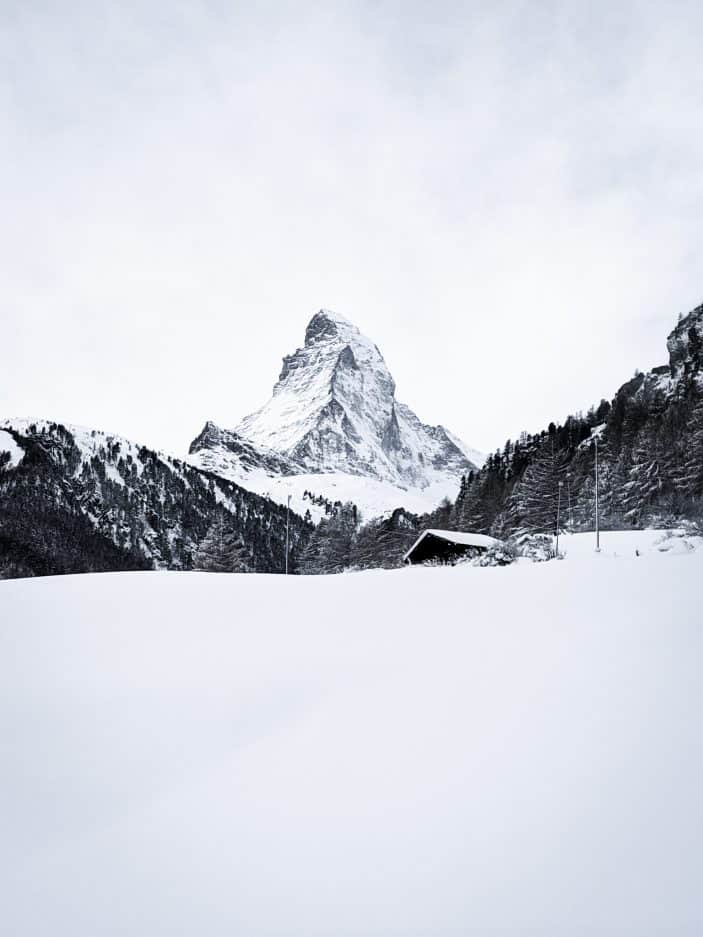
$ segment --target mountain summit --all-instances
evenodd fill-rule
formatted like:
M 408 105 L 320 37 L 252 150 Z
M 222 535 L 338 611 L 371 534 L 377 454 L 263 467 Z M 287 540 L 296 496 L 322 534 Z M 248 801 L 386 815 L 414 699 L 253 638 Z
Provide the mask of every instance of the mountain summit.
M 345 317 L 323 308 L 308 322 L 303 346 L 283 359 L 283 366 L 269 402 L 245 418 L 232 430 L 222 430 L 210 422 L 191 446 L 191 456 L 199 465 L 247 484 L 247 475 L 257 468 L 272 476 L 323 475 L 346 475 L 370 479 L 402 489 L 433 490 L 429 500 L 437 502 L 438 484 L 444 494 L 453 494 L 461 475 L 476 467 L 482 459 L 441 426 L 430 426 L 423 424 L 411 409 L 395 399 L 395 382 L 378 347 Z M 322 477 L 311 488 L 325 487 Z
M 312 317 L 306 329 L 304 346 L 283 359 L 283 367 L 271 399 L 259 410 L 242 420 L 234 430 L 251 443 L 280 452 L 314 472 L 344 471 L 423 488 L 434 481 L 437 471 L 458 476 L 475 466 L 462 449 L 442 428 L 423 425 L 410 409 L 395 401 L 395 383 L 379 349 L 348 320 L 324 308 Z

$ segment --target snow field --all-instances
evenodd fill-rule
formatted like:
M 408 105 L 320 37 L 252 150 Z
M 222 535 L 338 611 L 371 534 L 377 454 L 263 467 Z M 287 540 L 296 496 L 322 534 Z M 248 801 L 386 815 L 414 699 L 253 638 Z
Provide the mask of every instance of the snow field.
M 600 535 L 600 551 L 596 553 L 596 537 L 595 532 L 559 535 L 559 554 L 569 560 L 631 558 L 648 554 L 673 555 L 686 554 L 694 550 L 703 548 L 703 537 L 689 534 L 685 529 L 647 529 L 635 530 L 602 531 Z
M 10 457 L 8 467 L 13 468 L 17 466 L 24 457 L 24 451 L 16 442 L 14 438 L 9 432 L 0 429 L 0 454 L 9 453 Z
M 703 867 L 703 738 L 701 734 L 703 624 L 700 597 L 703 551 L 667 554 L 577 556 L 575 537 L 566 561 L 501 568 L 410 569 L 315 578 L 164 573 L 108 574 L 0 582 L 1 864 L 4 930 L 14 935 L 143 935 L 326 935 L 434 935 L 698 937 L 703 923 L 700 872 Z
M 271 476 L 260 470 L 254 470 L 236 482 L 243 487 L 283 505 L 287 504 L 287 495 L 291 494 L 291 509 L 302 516 L 310 509 L 312 520 L 316 523 L 325 517 L 324 508 L 303 497 L 305 491 L 310 491 L 313 495 L 325 497 L 331 501 L 352 502 L 359 508 L 363 523 L 377 517 L 390 514 L 395 508 L 402 507 L 413 513 L 422 514 L 432 511 L 446 498 L 455 499 L 459 489 L 459 480 L 447 477 L 443 482 L 436 482 L 424 489 L 402 489 L 388 481 L 343 473 L 312 473 L 287 476 Z M 197 465 L 197 460 L 191 460 L 192 464 Z

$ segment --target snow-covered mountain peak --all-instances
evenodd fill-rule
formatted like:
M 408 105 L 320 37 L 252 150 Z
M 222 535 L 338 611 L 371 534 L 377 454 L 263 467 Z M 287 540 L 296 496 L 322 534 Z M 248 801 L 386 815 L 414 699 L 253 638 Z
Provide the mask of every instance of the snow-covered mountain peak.
M 453 496 L 461 475 L 476 466 L 480 458 L 472 459 L 468 448 L 441 426 L 426 426 L 410 409 L 395 399 L 395 382 L 378 347 L 346 317 L 322 308 L 308 321 L 303 345 L 285 357 L 270 400 L 231 430 L 220 430 L 209 423 L 190 449 L 195 462 L 217 472 L 220 461 L 229 478 L 241 461 L 243 470 L 250 474 L 260 453 L 260 469 L 270 474 L 274 454 L 282 461 L 275 472 L 284 476 L 304 474 L 360 476 L 401 488 L 438 491 L 438 486 Z M 237 480 L 246 485 L 246 479 L 240 474 Z
M 305 340 L 306 345 L 328 338 L 337 337 L 349 339 L 353 341 L 355 337 L 361 335 L 358 328 L 347 318 L 329 309 L 322 308 L 311 319 L 306 329 Z
M 342 349 L 348 347 L 359 355 L 362 360 L 379 364 L 385 368 L 385 362 L 377 346 L 359 330 L 357 326 L 345 317 L 328 309 L 322 309 L 311 318 L 306 328 L 304 344 L 306 348 L 323 346 L 331 349 L 336 348 Z
M 326 310 L 320 310 L 311 319 L 306 329 L 304 345 L 283 359 L 283 365 L 270 401 L 235 427 L 237 434 L 257 445 L 277 450 L 318 470 L 354 470 L 362 474 L 376 474 L 373 467 L 375 449 L 383 439 L 382 423 L 384 427 L 392 423 L 395 385 L 378 347 L 344 317 Z

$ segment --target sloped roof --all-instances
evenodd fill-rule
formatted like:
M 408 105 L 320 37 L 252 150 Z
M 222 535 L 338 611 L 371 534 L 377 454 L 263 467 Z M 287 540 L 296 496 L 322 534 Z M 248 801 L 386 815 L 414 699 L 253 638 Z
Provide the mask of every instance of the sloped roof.
M 492 537 L 485 535 L 467 532 L 442 530 L 438 529 L 426 529 L 413 544 L 403 557 L 403 561 L 405 562 L 425 538 L 430 535 L 454 544 L 469 546 L 474 546 L 486 549 L 490 547 L 499 545 L 500 541 Z

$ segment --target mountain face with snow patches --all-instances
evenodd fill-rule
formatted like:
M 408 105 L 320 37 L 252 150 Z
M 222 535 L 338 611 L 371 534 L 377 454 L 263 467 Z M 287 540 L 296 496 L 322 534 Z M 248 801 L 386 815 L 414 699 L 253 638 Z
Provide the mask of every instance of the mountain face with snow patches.
M 447 495 L 455 495 L 461 476 L 481 464 L 482 459 L 443 427 L 423 424 L 410 408 L 395 399 L 395 383 L 379 349 L 348 320 L 328 310 L 321 310 L 308 322 L 303 346 L 284 358 L 282 370 L 269 401 L 229 431 L 208 423 L 190 447 L 190 459 L 194 464 L 276 496 L 291 491 L 291 478 L 303 479 L 308 488 L 346 498 L 347 492 L 367 514 L 401 505 L 404 491 L 427 510 Z

